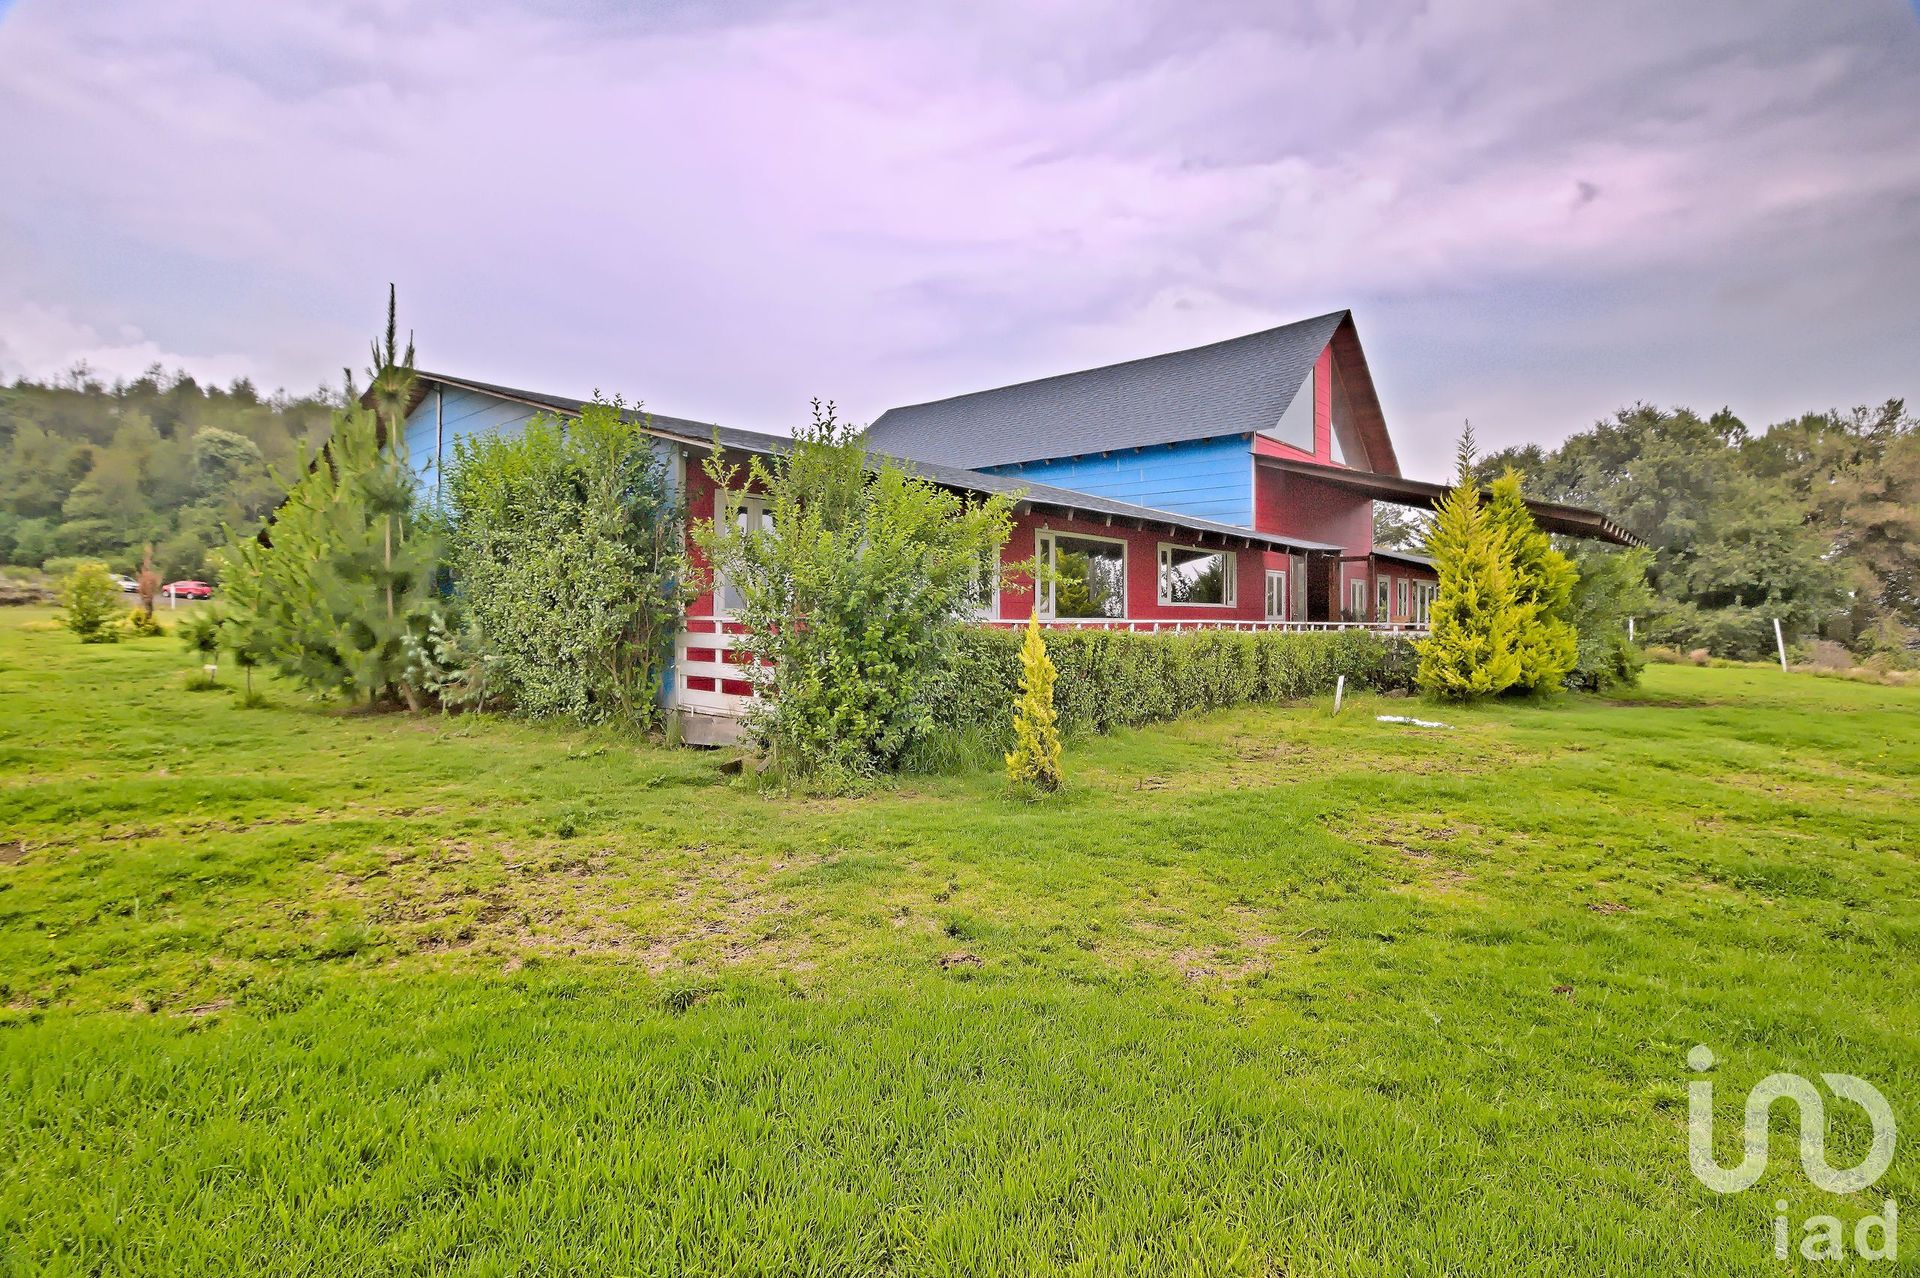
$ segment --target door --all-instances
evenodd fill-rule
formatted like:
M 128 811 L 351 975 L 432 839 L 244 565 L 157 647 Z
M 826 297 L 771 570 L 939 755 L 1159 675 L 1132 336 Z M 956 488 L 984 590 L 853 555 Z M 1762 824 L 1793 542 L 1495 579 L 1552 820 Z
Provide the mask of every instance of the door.
M 1282 621 L 1286 619 L 1288 594 L 1288 572 L 1280 570 L 1268 570 L 1265 576 L 1265 618 L 1269 621 Z

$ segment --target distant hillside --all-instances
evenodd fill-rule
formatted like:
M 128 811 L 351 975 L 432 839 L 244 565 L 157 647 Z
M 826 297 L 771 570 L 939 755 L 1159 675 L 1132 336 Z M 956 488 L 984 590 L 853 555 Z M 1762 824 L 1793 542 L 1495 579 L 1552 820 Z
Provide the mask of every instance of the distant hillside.
M 101 558 L 117 571 L 132 571 L 149 541 L 154 544 L 158 569 L 168 579 L 209 575 L 208 552 L 222 543 L 221 523 L 243 526 L 261 518 L 283 492 L 274 477 L 324 441 L 336 403 L 321 393 L 295 398 L 279 393 L 265 399 L 244 378 L 227 387 L 202 386 L 184 373 L 167 373 L 155 366 L 137 380 L 106 385 L 79 370 L 54 383 L 22 381 L 0 389 L 0 562 L 33 566 L 75 557 Z

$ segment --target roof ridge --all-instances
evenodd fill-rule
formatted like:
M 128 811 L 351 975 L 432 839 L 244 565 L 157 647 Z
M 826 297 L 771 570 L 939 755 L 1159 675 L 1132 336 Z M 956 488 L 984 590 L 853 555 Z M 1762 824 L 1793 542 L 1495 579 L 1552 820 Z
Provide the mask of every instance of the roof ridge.
M 1017 388 L 1036 386 L 1096 373 L 1106 372 L 1161 360 L 1190 355 L 1273 335 L 1286 330 L 1351 316 L 1350 307 L 1194 346 L 1121 360 L 1062 373 L 1052 374 L 910 404 L 898 405 L 883 412 L 927 407 Z

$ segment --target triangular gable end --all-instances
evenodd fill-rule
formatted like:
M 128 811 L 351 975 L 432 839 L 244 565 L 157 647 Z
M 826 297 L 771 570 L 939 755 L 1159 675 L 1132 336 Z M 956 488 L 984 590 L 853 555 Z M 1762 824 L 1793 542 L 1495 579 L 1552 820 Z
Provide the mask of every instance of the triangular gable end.
M 1333 376 L 1331 414 L 1333 433 L 1346 465 L 1396 477 L 1401 473 L 1366 359 L 1351 314 L 1339 324 L 1329 344 Z
M 1397 475 L 1399 467 L 1352 318 L 1346 315 L 1321 351 L 1287 407 L 1260 435 L 1305 457 L 1370 472 Z

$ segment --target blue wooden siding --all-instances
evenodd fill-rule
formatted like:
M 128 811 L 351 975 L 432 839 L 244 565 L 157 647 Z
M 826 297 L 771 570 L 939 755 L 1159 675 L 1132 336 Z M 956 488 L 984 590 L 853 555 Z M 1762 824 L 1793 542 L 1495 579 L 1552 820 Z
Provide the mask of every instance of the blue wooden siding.
M 1246 527 L 1253 527 L 1253 472 L 1251 439 L 1243 434 L 1159 446 L 990 467 L 991 473 L 1029 478 L 1040 483 Z
M 455 438 L 479 434 L 518 434 L 537 413 L 526 406 L 476 392 L 452 387 L 436 387 L 430 391 L 406 421 L 405 438 L 409 462 L 421 480 L 422 491 L 431 498 L 436 492 L 443 467 L 453 462 Z M 436 404 L 437 397 L 444 396 L 444 401 Z

